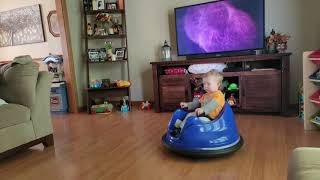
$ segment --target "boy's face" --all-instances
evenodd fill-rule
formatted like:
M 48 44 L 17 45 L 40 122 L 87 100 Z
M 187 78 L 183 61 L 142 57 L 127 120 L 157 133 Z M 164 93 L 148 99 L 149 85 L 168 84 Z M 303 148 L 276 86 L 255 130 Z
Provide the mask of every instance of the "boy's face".
M 213 92 L 217 91 L 219 88 L 219 87 L 218 83 L 216 79 L 212 77 L 207 77 L 203 78 L 204 89 L 205 91 L 210 93 Z

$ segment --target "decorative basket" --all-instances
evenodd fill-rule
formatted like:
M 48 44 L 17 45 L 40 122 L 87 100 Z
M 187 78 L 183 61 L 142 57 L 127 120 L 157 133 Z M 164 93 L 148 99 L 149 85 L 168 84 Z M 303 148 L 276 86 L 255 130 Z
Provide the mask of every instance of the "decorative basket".
M 187 70 L 185 68 L 179 67 L 175 67 L 177 68 L 171 68 L 165 69 L 165 74 L 168 75 L 179 75 L 188 74 Z

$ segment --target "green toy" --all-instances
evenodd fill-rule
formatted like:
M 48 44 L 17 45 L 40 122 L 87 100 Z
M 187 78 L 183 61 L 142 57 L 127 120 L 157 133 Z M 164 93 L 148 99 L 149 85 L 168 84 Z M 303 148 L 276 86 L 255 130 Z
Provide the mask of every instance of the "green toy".
M 99 113 L 103 113 L 107 114 L 112 112 L 113 108 L 113 105 L 112 104 L 107 102 L 108 101 L 104 101 L 104 104 L 98 105 L 93 105 L 91 108 L 91 112 L 94 114 Z
M 229 82 L 226 80 L 225 79 L 222 83 L 222 85 L 223 89 L 228 87 L 229 86 Z
M 238 85 L 235 83 L 231 83 L 228 88 L 229 91 L 234 91 L 239 90 Z

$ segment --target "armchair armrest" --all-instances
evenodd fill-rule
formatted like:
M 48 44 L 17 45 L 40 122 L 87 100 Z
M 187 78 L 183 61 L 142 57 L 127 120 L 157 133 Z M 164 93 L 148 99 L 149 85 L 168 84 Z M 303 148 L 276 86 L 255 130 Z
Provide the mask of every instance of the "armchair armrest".
M 31 110 L 31 120 L 32 120 L 35 132 L 37 138 L 43 137 L 47 135 L 52 134 L 53 130 L 52 129 L 52 125 L 50 111 L 50 94 L 51 82 L 53 78 L 53 75 L 47 72 L 39 72 L 36 88 L 36 93 L 35 102 L 32 107 Z

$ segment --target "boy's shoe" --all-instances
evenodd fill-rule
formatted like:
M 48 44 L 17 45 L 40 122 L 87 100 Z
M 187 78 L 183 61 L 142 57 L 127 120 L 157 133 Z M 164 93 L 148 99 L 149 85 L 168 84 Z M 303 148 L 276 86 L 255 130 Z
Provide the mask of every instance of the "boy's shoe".
M 175 137 L 180 134 L 181 130 L 181 128 L 175 128 L 171 133 L 171 135 Z

